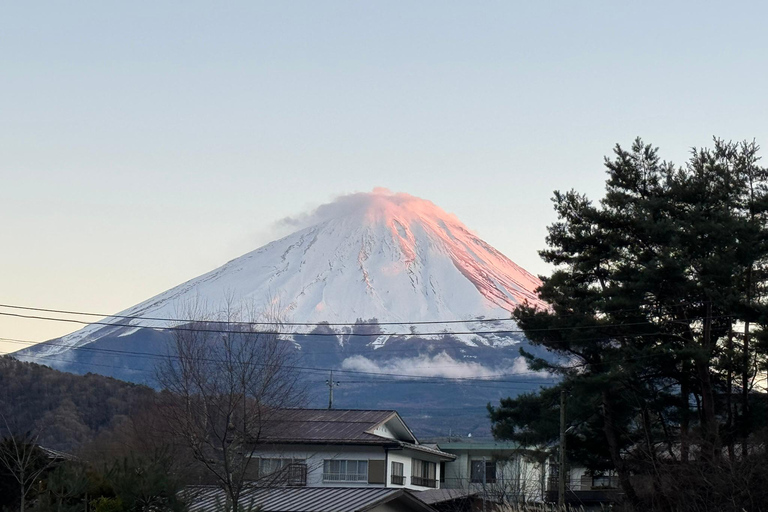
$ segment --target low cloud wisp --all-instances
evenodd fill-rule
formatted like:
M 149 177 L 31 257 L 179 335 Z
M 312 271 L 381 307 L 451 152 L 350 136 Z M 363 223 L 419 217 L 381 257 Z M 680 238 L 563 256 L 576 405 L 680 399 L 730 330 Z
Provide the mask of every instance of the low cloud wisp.
M 511 366 L 501 368 L 490 368 L 476 362 L 458 361 L 445 352 L 442 352 L 433 356 L 426 355 L 410 358 L 396 358 L 385 361 L 375 361 L 363 356 L 355 356 L 347 358 L 342 362 L 342 369 L 378 374 L 393 374 L 417 377 L 468 378 L 490 379 L 504 375 L 514 375 L 519 374 L 534 377 L 551 378 L 550 374 L 543 372 L 531 373 L 523 357 L 517 357 Z

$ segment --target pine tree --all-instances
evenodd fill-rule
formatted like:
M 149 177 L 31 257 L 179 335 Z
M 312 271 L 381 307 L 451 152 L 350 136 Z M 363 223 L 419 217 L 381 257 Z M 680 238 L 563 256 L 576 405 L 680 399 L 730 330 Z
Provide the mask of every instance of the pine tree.
M 539 294 L 550 306 L 548 310 L 521 307 L 513 314 L 530 341 L 560 356 L 557 364 L 525 354 L 532 369 L 548 369 L 562 376 L 563 383 L 582 406 L 600 412 L 591 424 L 576 413 L 581 437 L 595 436 L 595 428 L 601 429 L 608 461 L 616 470 L 629 503 L 641 504 L 629 475 L 647 473 L 658 490 L 663 486 L 658 468 L 661 459 L 688 463 L 695 444 L 696 459 L 711 463 L 721 455 L 722 435 L 733 431 L 735 423 L 731 394 L 734 372 L 741 370 L 742 384 L 752 377 L 756 353 L 750 343 L 750 326 L 761 328 L 766 318 L 763 307 L 768 231 L 766 224 L 766 171 L 756 165 L 758 148 L 753 144 L 734 144 L 716 140 L 713 149 L 693 150 L 686 166 L 677 167 L 660 159 L 657 150 L 637 139 L 628 152 L 617 145 L 612 159 L 606 159 L 607 179 L 605 196 L 598 205 L 574 191 L 553 195 L 558 221 L 548 228 L 547 248 L 539 254 L 557 269 L 544 279 Z M 549 393 L 506 400 L 490 411 L 496 436 L 515 438 L 525 432 L 526 422 L 542 421 L 519 414 L 522 409 L 532 410 L 537 399 L 544 416 Z M 742 393 L 740 436 L 742 446 L 747 445 L 749 390 Z M 737 333 L 745 326 L 740 361 L 736 348 Z M 596 469 L 598 461 L 586 461 Z

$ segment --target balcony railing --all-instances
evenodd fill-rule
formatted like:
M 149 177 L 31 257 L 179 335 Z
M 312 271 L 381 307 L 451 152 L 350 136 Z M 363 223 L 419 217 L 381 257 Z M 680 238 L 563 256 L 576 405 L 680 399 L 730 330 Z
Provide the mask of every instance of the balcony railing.
M 435 479 L 423 478 L 425 477 L 412 476 L 411 481 L 412 485 L 422 486 L 426 487 L 437 488 L 437 480 Z
M 593 477 L 586 475 L 581 478 L 566 479 L 566 489 L 573 491 L 602 490 L 614 490 L 619 488 L 618 477 L 614 476 L 606 477 L 597 477 L 593 479 Z M 552 492 L 559 490 L 559 480 L 557 476 L 547 478 L 547 490 Z
M 391 475 L 391 480 L 392 484 L 397 485 L 405 485 L 405 477 L 402 475 Z
M 323 473 L 323 482 L 367 482 L 367 475 L 358 473 Z
M 287 466 L 287 480 L 286 485 L 291 486 L 306 486 L 307 480 L 307 465 L 303 463 L 293 463 Z
M 307 474 L 308 472 L 306 463 L 290 463 L 277 470 L 270 473 L 260 473 L 257 481 L 257 485 L 266 486 L 306 486 L 307 482 Z

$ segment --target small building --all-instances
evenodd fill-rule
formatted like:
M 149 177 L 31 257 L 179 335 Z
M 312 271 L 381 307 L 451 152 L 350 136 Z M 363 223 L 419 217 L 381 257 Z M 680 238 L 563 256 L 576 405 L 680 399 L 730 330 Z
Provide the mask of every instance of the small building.
M 240 503 L 240 510 L 264 512 L 439 512 L 419 499 L 412 493 L 404 489 L 380 488 L 297 488 L 271 487 L 267 488 L 251 487 L 243 493 Z M 190 487 L 183 491 L 189 512 L 219 512 L 225 500 L 225 494 L 219 487 Z
M 584 467 L 575 464 L 567 466 L 565 481 L 566 491 L 564 500 L 567 505 L 578 505 L 588 509 L 602 506 L 622 500 L 623 494 L 620 489 L 618 478 L 614 471 L 593 472 Z M 551 463 L 548 474 L 547 487 L 545 495 L 545 501 L 557 503 L 559 498 L 559 464 Z
M 377 487 L 422 490 L 439 488 L 442 476 L 440 464 L 454 460 L 457 456 L 441 451 L 437 446 L 421 444 L 396 411 L 385 410 L 282 409 L 273 414 L 263 423 L 259 437 L 252 450 L 253 480 L 265 486 L 274 485 L 305 487 Z
M 509 442 L 456 440 L 439 441 L 440 450 L 456 456 L 455 460 L 445 464 L 445 473 L 443 487 L 453 489 L 461 489 L 475 493 L 483 499 L 497 503 L 515 503 L 535 501 L 544 501 L 547 478 L 545 457 L 537 450 L 527 450 L 514 443 Z

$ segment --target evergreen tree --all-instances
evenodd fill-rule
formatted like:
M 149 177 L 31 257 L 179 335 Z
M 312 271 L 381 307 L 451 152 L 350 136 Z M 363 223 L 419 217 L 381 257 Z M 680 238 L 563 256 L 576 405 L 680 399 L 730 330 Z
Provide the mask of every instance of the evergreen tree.
M 687 165 L 679 168 L 660 159 L 657 150 L 637 139 L 628 152 L 616 145 L 613 159 L 605 159 L 608 177 L 605 196 L 598 205 L 574 191 L 553 195 L 558 221 L 549 227 L 548 247 L 539 254 L 557 269 L 545 279 L 538 293 L 551 306 L 546 311 L 521 306 L 513 315 L 530 341 L 560 355 L 560 363 L 551 363 L 524 353 L 533 369 L 547 369 L 560 375 L 579 406 L 569 416 L 575 420 L 575 437 L 599 439 L 607 449 L 592 446 L 592 457 L 580 456 L 594 470 L 607 463 L 616 469 L 628 502 L 640 505 L 630 474 L 647 474 L 658 491 L 664 486 L 658 468 L 661 460 L 688 463 L 695 445 L 695 459 L 711 463 L 720 457 L 723 438 L 738 430 L 742 447 L 747 445 L 750 389 L 742 388 L 740 423 L 735 430 L 736 415 L 731 393 L 735 373 L 742 372 L 742 383 L 752 381 L 756 359 L 765 360 L 749 341 L 755 327 L 760 333 L 766 317 L 763 306 L 768 233 L 766 222 L 766 170 L 757 166 L 757 145 L 716 140 L 713 149 L 693 150 Z M 554 414 L 547 391 L 506 400 L 490 410 L 496 436 L 522 440 L 530 426 Z M 538 406 L 542 418 L 531 418 Z

